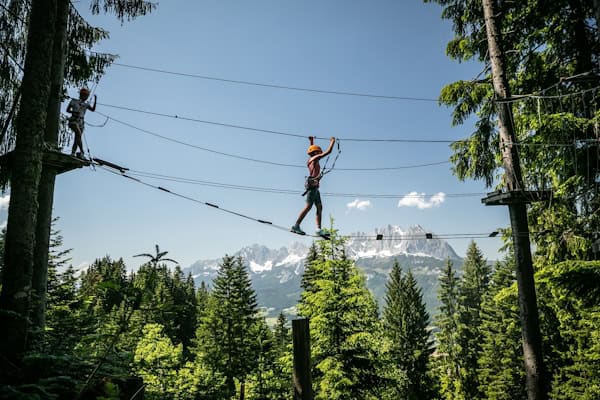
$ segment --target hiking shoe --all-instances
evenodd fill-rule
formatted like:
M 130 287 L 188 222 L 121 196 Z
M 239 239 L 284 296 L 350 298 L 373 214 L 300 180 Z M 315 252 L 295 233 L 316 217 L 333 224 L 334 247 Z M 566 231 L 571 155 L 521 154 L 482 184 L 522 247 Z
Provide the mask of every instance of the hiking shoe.
M 306 234 L 305 232 L 301 230 L 300 226 L 296 224 L 297 225 L 292 226 L 291 228 L 291 232 L 301 235 L 305 235 Z
M 315 234 L 319 236 L 324 236 L 328 237 L 330 236 L 329 232 L 326 231 L 322 229 L 317 229 L 319 230 L 316 230 Z

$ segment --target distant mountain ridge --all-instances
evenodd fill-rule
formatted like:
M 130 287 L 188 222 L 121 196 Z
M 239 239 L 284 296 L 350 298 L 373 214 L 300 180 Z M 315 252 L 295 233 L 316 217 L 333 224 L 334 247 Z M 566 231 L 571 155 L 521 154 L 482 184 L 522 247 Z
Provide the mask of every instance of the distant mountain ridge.
M 400 226 L 389 225 L 382 228 L 375 229 L 373 233 L 358 232 L 351 234 L 346 244 L 346 253 L 363 271 L 367 279 L 367 285 L 381 304 L 385 293 L 385 282 L 396 258 L 404 270 L 411 269 L 423 290 L 424 298 L 431 315 L 437 306 L 437 284 L 438 276 L 447 259 L 452 260 L 458 268 L 463 261 L 446 241 L 437 239 L 425 239 L 426 230 L 418 224 L 403 230 Z M 245 247 L 232 255 L 241 256 L 247 266 L 260 306 L 266 310 L 268 316 L 272 317 L 283 311 L 289 314 L 295 314 L 294 307 L 300 297 L 300 282 L 304 267 L 304 263 L 309 247 L 297 242 L 289 246 L 271 250 L 265 246 L 257 244 Z M 210 284 L 216 275 L 221 259 L 197 261 L 183 271 L 191 273 L 197 285 L 202 281 Z M 383 235 L 383 241 L 364 238 L 366 236 L 372 237 L 378 234 Z

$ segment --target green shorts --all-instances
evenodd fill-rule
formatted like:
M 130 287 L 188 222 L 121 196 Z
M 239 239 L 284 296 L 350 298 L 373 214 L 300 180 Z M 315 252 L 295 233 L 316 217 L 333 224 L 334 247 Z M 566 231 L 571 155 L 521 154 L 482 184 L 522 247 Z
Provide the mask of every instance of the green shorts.
M 322 205 L 320 194 L 318 187 L 316 187 L 308 189 L 306 196 L 306 203 L 312 206 L 314 204 L 318 206 Z

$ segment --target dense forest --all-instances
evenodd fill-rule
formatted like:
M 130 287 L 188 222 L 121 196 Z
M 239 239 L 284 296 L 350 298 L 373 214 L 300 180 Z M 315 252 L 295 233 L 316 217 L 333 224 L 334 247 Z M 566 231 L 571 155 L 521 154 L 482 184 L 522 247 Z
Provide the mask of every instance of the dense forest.
M 298 315 L 310 321 L 313 390 L 317 399 L 466 399 L 600 399 L 600 212 L 599 170 L 600 4 L 587 0 L 528 0 L 519 2 L 467 0 L 425 0 L 442 6 L 442 18 L 451 21 L 455 36 L 447 45 L 447 55 L 455 60 L 480 62 L 483 71 L 473 80 L 454 82 L 441 89 L 440 103 L 451 108 L 455 125 L 476 121 L 471 138 L 453 143 L 453 171 L 459 180 L 476 179 L 501 192 L 527 193 L 526 231 L 504 230 L 504 259 L 489 263 L 474 241 L 470 245 L 460 274 L 448 260 L 439 277 L 439 311 L 428 316 L 420 289 L 411 271 L 396 263 L 390 272 L 384 303 L 380 307 L 366 286 L 366 277 L 345 254 L 344 238 L 332 230 L 331 239 L 314 242 L 305 261 Z M 292 399 L 292 345 L 289 320 L 282 313 L 274 326 L 268 326 L 259 308 L 243 258 L 224 256 L 216 279 L 199 287 L 157 246 L 141 267 L 131 274 L 122 259 L 100 258 L 79 274 L 70 266 L 69 247 L 52 225 L 52 198 L 56 171 L 42 162 L 45 152 L 58 150 L 66 141 L 65 122 L 58 110 L 68 88 L 99 79 L 115 57 L 90 51 L 99 40 L 108 38 L 108 32 L 87 24 L 68 0 L 0 0 L 0 150 L 12 154 L 12 162 L 0 165 L 0 179 L 11 196 L 6 229 L 2 237 L 0 272 L 0 397 L 5 399 L 148 399 Z M 531 240 L 536 326 L 542 359 L 536 364 L 537 392 L 531 391 L 528 347 L 523 345 L 528 327 L 523 322 L 520 266 L 524 259 L 515 241 Z M 143 0 L 92 0 L 92 13 L 112 13 L 123 23 L 161 9 Z M 498 59 L 510 91 L 500 98 L 497 88 Z M 507 148 L 520 159 L 520 172 L 506 171 Z M 508 123 L 513 131 L 513 142 L 506 142 L 499 133 Z M 489 45 L 494 39 L 503 52 Z M 492 25 L 499 30 L 488 36 Z

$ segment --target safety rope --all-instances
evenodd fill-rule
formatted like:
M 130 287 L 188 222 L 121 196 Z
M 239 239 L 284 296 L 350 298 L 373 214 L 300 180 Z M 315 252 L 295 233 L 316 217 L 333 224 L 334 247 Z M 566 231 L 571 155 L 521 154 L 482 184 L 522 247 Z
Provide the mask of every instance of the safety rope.
M 330 172 L 334 169 L 336 163 L 341 153 L 340 142 L 339 138 L 335 140 L 337 150 L 336 155 L 330 168 L 328 170 L 327 167 L 330 155 L 328 155 L 321 172 L 320 175 L 321 178 L 326 174 Z

